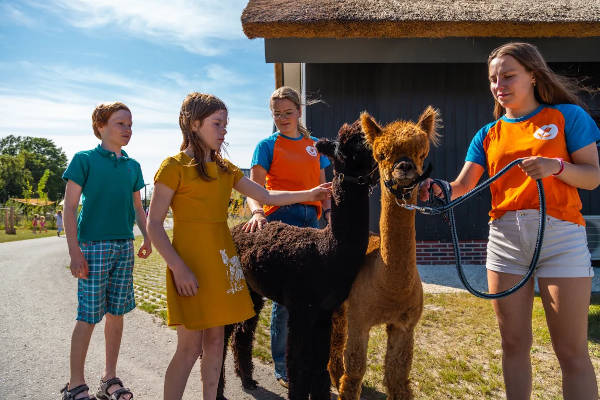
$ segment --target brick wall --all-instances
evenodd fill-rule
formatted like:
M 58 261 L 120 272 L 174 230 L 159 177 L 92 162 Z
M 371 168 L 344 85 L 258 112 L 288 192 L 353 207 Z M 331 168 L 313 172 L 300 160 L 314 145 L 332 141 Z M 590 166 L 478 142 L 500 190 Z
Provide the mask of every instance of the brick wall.
M 422 265 L 434 265 L 455 264 L 454 252 L 452 242 L 430 241 L 417 241 L 417 264 Z M 461 254 L 461 261 L 463 265 L 485 265 L 487 240 L 468 240 L 459 242 L 459 246 Z

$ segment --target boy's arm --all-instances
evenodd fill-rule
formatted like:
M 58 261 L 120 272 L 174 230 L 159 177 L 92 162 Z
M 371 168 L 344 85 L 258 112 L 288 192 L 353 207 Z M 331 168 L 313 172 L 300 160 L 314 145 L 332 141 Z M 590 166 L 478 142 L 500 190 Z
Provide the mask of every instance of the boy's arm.
M 67 180 L 63 210 L 63 224 L 67 239 L 68 248 L 71 260 L 70 265 L 71 272 L 74 277 L 86 279 L 88 276 L 88 265 L 79 246 L 77 236 L 77 227 L 76 216 L 82 189 L 83 188 L 72 180 Z
M 138 252 L 138 257 L 146 259 L 152 252 L 152 248 L 150 239 L 147 233 L 146 226 L 146 215 L 142 205 L 141 198 L 141 191 L 133 192 L 133 201 L 135 213 L 136 222 L 144 238 L 143 243 Z

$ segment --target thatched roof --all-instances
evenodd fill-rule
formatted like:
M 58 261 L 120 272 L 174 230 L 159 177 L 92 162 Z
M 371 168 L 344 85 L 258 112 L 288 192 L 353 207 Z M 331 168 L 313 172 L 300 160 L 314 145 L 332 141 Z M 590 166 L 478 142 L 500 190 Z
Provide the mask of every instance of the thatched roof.
M 243 30 L 249 38 L 316 38 L 418 38 L 469 37 L 587 37 L 600 36 L 600 0 L 520 0 L 502 1 L 480 0 L 250 0 L 242 15 Z

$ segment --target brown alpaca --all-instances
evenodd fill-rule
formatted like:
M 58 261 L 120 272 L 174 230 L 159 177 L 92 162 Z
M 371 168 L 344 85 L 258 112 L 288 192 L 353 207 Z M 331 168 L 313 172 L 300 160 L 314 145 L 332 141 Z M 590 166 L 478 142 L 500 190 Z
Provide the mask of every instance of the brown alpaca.
M 379 165 L 381 192 L 380 238 L 373 236 L 370 241 L 365 262 L 354 282 L 348 299 L 334 316 L 330 360 L 328 367 L 333 384 L 337 387 L 342 400 L 359 400 L 362 380 L 366 370 L 369 332 L 374 325 L 386 324 L 388 337 L 384 373 L 384 385 L 387 390 L 389 400 L 413 399 L 409 384 L 409 374 L 413 357 L 414 329 L 421 315 L 423 306 L 423 291 L 416 263 L 415 213 L 398 206 L 403 202 L 416 202 L 418 179 L 423 173 L 423 164 L 430 147 L 430 142 L 437 145 L 439 137 L 437 131 L 438 113 L 430 105 L 423 113 L 417 123 L 402 121 L 393 122 L 381 128 L 368 113 L 361 114 L 361 124 L 367 140 L 372 147 L 374 156 Z

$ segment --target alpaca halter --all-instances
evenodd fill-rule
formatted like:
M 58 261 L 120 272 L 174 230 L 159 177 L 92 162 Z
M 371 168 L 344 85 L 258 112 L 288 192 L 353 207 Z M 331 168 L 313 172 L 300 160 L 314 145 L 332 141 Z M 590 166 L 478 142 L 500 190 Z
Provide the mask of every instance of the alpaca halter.
M 351 183 L 359 185 L 369 185 L 369 195 L 371 195 L 373 190 L 377 183 L 378 179 L 377 173 L 378 171 L 378 165 L 372 171 L 367 174 L 356 177 L 348 175 L 345 175 L 343 172 L 337 173 L 334 171 L 334 179 L 336 178 L 339 180 L 340 184 L 345 181 Z
M 421 182 L 429 177 L 432 170 L 432 165 L 430 163 L 423 174 L 419 175 L 412 181 L 408 185 L 400 187 L 395 183 L 393 179 L 389 179 L 384 181 L 384 183 L 389 192 L 395 196 L 397 200 L 399 199 L 405 204 L 409 201 L 413 191 L 418 185 Z M 393 166 L 392 171 L 401 162 L 397 161 Z

